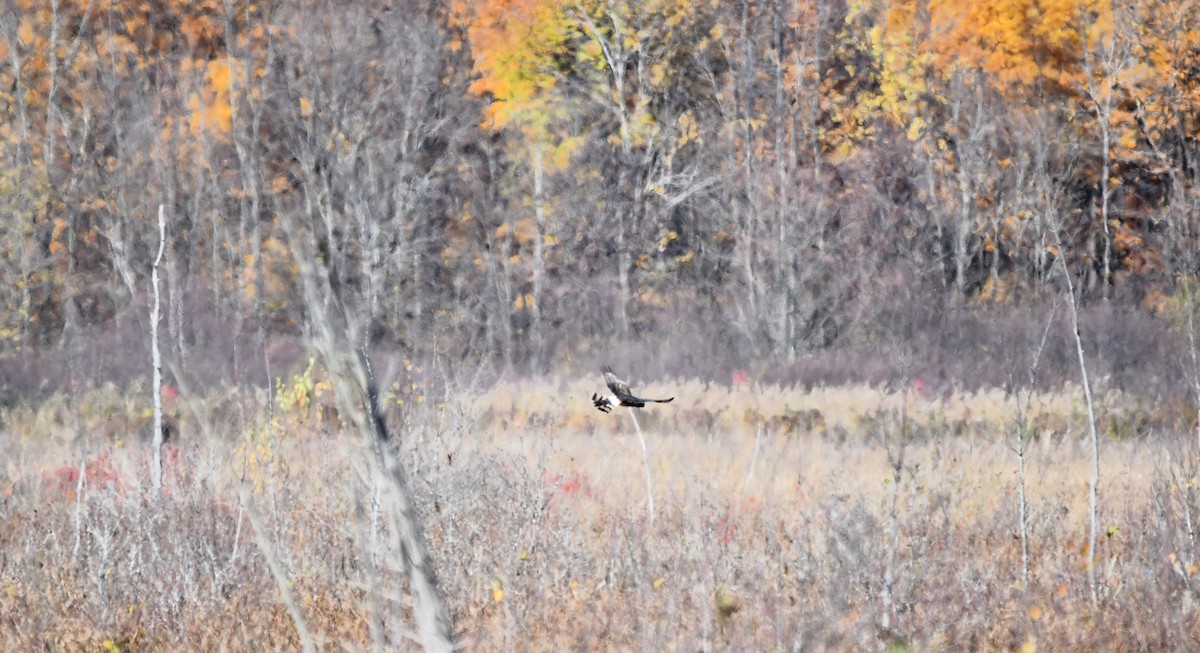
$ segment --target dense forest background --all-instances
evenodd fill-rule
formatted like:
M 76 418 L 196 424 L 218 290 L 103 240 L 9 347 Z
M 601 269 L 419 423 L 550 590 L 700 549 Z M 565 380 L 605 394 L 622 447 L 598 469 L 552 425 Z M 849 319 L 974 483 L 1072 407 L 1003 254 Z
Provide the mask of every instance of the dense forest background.
M 885 381 L 901 375 L 954 384 L 1002 384 L 1028 374 L 1030 351 L 1050 333 L 1040 374 L 1050 382 L 1075 373 L 1065 318 L 1066 273 L 1084 308 L 1082 335 L 1103 379 L 1152 392 L 1194 377 L 1193 301 L 1200 261 L 1200 6 L 1186 1 L 1005 0 L 1000 2 L 800 0 L 790 2 L 486 0 L 452 3 L 117 0 L 10 0 L 0 16 L 0 363 L 3 402 L 81 384 L 146 377 L 151 265 L 159 246 L 158 208 L 166 215 L 162 345 L 172 368 L 205 382 L 269 384 L 299 359 L 311 325 L 300 270 L 314 264 L 349 318 L 367 326 L 356 348 L 501 372 L 577 371 L 638 361 L 639 375 L 715 375 L 750 367 L 783 381 Z

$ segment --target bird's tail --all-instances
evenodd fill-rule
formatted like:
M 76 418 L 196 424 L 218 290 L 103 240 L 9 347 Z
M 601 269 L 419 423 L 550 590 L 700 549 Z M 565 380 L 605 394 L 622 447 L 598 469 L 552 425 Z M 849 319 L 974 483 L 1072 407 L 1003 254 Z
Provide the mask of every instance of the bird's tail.
M 644 400 L 647 401 L 659 403 L 668 403 L 672 401 L 673 401 L 674 397 L 670 397 L 672 398 L 662 399 L 648 399 Z

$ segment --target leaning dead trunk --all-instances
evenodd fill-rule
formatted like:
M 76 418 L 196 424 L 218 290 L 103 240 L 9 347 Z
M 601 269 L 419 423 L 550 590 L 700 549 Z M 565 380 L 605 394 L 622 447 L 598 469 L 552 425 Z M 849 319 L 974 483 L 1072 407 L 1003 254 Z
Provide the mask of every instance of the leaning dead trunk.
M 448 653 L 454 649 L 451 624 L 437 587 L 436 578 L 404 470 L 396 459 L 394 444 L 380 405 L 378 390 L 370 370 L 366 352 L 352 344 L 360 341 L 360 327 L 348 313 L 329 281 L 327 270 L 314 266 L 311 243 L 304 243 L 303 231 L 295 229 L 290 218 L 285 217 L 294 256 L 299 264 L 304 298 L 314 326 L 314 347 L 326 366 L 338 401 L 339 409 L 355 428 L 372 454 L 372 464 L 385 481 L 388 515 L 399 539 L 402 558 L 413 592 L 413 612 L 425 650 Z

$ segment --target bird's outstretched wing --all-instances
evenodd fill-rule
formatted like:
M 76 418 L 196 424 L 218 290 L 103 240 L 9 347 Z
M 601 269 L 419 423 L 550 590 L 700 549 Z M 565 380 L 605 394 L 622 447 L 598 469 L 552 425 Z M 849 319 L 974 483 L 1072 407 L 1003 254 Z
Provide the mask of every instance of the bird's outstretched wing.
M 623 401 L 628 397 L 633 398 L 628 384 L 616 377 L 611 368 L 606 365 L 601 368 L 603 373 L 604 379 L 608 387 L 617 397 Z
M 647 403 L 653 402 L 658 403 L 670 403 L 675 397 L 664 399 L 653 399 L 641 398 L 633 395 L 628 384 L 616 377 L 612 370 L 609 366 L 605 365 L 601 369 L 603 373 L 606 384 L 623 406 L 643 407 Z

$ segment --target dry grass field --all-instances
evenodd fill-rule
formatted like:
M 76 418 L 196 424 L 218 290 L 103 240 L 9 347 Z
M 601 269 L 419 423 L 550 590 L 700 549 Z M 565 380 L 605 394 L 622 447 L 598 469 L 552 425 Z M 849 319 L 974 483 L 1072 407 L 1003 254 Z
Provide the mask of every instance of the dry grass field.
M 1087 570 L 1089 460 L 1083 409 L 1075 388 L 1030 397 L 1025 411 L 1001 392 L 930 395 L 919 384 L 893 391 L 867 387 L 800 389 L 663 380 L 640 388 L 648 395 L 675 394 L 676 402 L 637 413 L 646 456 L 627 410 L 601 415 L 587 401 L 599 378 L 515 381 L 478 393 L 395 389 L 388 402 L 458 637 L 468 650 L 593 651 L 944 651 L 1193 650 L 1200 646 L 1199 465 L 1187 422 L 1126 396 L 1103 394 L 1098 601 L 1092 602 Z M 4 412 L 0 459 L 0 649 L 16 651 L 299 651 L 298 618 L 322 651 L 416 649 L 400 552 L 380 505 L 385 499 L 358 438 L 339 424 L 325 385 L 307 375 L 282 384 L 273 403 L 264 391 L 169 404 L 179 435 L 168 449 L 168 490 L 158 499 L 147 489 L 149 448 L 144 439 L 146 407 L 110 389 Z M 1022 569 L 1016 424 L 1023 411 L 1027 417 L 1028 578 Z

